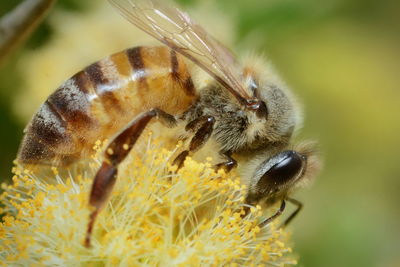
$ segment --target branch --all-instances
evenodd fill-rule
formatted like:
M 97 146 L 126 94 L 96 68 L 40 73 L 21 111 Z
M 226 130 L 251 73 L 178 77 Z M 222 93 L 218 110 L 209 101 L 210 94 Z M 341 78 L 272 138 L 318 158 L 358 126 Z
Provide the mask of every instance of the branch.
M 0 19 L 0 63 L 15 49 L 27 39 L 32 32 L 40 23 L 45 17 L 48 11 L 56 0 L 25 0 L 13 10 Z

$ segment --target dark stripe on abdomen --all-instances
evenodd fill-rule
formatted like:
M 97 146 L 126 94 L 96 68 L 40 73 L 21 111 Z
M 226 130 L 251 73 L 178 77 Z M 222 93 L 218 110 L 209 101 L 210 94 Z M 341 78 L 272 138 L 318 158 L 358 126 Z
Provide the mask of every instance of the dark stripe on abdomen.
M 54 156 L 58 146 L 67 144 L 72 141 L 67 130 L 67 123 L 47 100 L 46 101 L 32 119 L 29 125 L 25 136 L 22 142 L 18 153 L 18 157 L 22 162 L 33 163 L 40 161 L 51 161 Z
M 100 85 L 104 85 L 109 83 L 109 81 L 104 75 L 100 65 L 99 62 L 97 62 L 88 66 L 85 70 L 85 71 L 95 87 L 97 87 Z
M 196 94 L 196 92 L 195 87 L 192 80 L 190 76 L 183 82 L 182 86 L 185 91 L 185 93 L 189 96 L 195 96 Z
M 180 81 L 179 68 L 179 64 L 177 56 L 175 51 L 174 50 L 170 50 L 170 54 L 171 68 L 171 74 L 174 81 Z
M 192 80 L 189 73 L 188 74 L 187 69 L 185 65 L 183 69 L 184 73 L 182 74 L 179 69 L 180 68 L 179 61 L 175 50 L 170 50 L 171 71 L 171 75 L 174 81 L 179 83 L 185 92 L 188 96 L 195 96 L 195 88 Z
M 99 62 L 97 62 L 84 69 L 91 82 L 94 89 L 106 111 L 110 111 L 115 110 L 122 111 L 120 104 L 118 99 L 112 91 L 112 89 L 106 87 L 112 86 L 111 81 L 104 75 L 103 71 Z
M 40 109 L 32 119 L 31 124 L 29 128 L 28 133 L 38 139 L 43 143 L 50 145 L 55 145 L 62 142 L 66 142 L 68 138 L 67 129 L 67 123 L 60 115 L 55 109 L 53 105 L 47 101 L 42 105 Z
M 87 87 L 87 78 L 83 72 L 80 72 L 68 80 L 53 93 L 47 100 L 52 107 L 68 124 L 68 128 L 77 129 L 84 128 L 88 128 L 92 122 L 92 120 L 89 115 L 90 111 L 89 93 Z
M 141 49 L 142 51 L 142 47 L 135 47 L 126 50 L 126 54 L 129 62 L 132 67 L 133 71 L 137 77 L 137 81 L 139 85 L 139 89 L 148 89 L 148 85 L 146 79 L 146 69 L 143 61 L 142 54 Z
M 38 138 L 34 137 L 28 132 L 24 137 L 20 146 L 18 154 L 18 160 L 23 163 L 33 163 L 33 164 L 38 162 L 43 163 L 51 163 L 55 156 L 56 155 L 54 151 L 52 151 L 50 146 L 46 144 L 41 143 Z

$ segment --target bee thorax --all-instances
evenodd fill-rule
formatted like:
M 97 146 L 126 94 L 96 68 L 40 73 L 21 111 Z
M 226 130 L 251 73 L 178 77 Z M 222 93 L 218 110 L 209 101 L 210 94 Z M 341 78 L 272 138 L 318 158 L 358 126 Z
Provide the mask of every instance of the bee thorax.
M 270 135 L 270 131 L 268 118 L 259 117 L 254 112 L 247 110 L 242 106 L 225 90 L 216 84 L 212 84 L 207 87 L 202 89 L 198 100 L 185 115 L 185 119 L 189 121 L 195 120 L 201 116 L 213 116 L 216 121 L 212 136 L 221 147 L 221 152 L 245 153 L 251 153 L 265 148 L 271 146 L 271 143 L 281 143 L 280 139 Z

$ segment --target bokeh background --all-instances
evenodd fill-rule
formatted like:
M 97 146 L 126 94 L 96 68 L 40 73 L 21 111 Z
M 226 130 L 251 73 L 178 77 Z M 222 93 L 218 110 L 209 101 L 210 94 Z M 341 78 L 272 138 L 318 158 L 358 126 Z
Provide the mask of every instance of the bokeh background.
M 300 256 L 299 265 L 304 266 L 400 266 L 400 166 L 399 161 L 400 137 L 400 72 L 400 2 L 395 0 L 376 1 L 368 0 L 251 0 L 191 1 L 179 1 L 195 14 L 195 18 L 226 42 L 232 43 L 237 52 L 251 50 L 264 53 L 281 75 L 304 103 L 305 113 L 305 125 L 297 139 L 314 139 L 319 141 L 325 164 L 323 171 L 312 187 L 299 193 L 296 197 L 305 203 L 305 208 L 292 225 L 295 250 Z M 10 171 L 22 134 L 23 127 L 40 104 L 57 85 L 87 64 L 121 49 L 147 42 L 135 29 L 118 17 L 113 9 L 100 1 L 58 0 L 48 17 L 23 46 L 10 56 L 0 67 L 0 180 L 7 181 L 11 176 Z M 0 15 L 4 15 L 21 1 L 0 1 Z

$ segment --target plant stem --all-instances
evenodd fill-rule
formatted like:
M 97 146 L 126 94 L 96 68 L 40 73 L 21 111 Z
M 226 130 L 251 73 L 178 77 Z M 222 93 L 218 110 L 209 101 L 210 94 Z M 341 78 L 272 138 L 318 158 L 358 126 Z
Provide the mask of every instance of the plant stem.
M 0 63 L 2 63 L 8 55 L 27 39 L 27 38 L 46 16 L 48 10 L 49 10 L 56 0 L 26 0 L 20 4 L 13 10 L 1 18 L 0 23 Z

